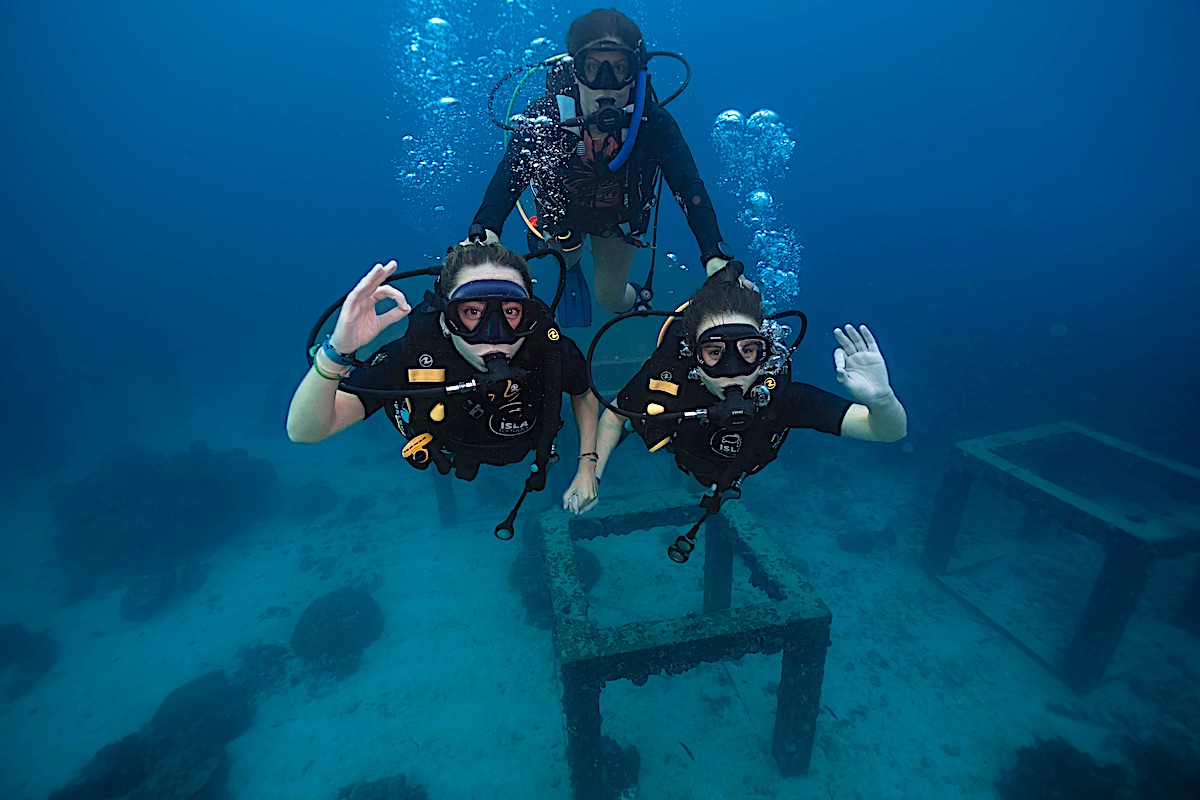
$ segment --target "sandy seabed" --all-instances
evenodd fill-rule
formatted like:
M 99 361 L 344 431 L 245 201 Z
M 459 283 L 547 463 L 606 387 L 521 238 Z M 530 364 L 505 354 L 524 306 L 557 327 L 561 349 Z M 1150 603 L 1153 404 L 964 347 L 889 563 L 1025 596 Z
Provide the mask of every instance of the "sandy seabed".
M 554 498 L 549 492 L 526 503 L 514 543 L 498 542 L 490 533 L 519 491 L 520 476 L 485 470 L 474 484 L 456 486 L 460 519 L 450 526 L 439 523 L 431 476 L 372 456 L 392 447 L 362 436 L 312 449 L 268 442 L 247 449 L 270 460 L 279 471 L 270 514 L 206 559 L 205 586 L 143 624 L 120 620 L 116 592 L 62 608 L 49 545 L 52 532 L 44 493 L 32 490 L 2 512 L 7 561 L 0 591 L 4 620 L 51 631 L 62 647 L 60 662 L 30 693 L 0 708 L 0 798 L 39 800 L 64 783 L 102 746 L 138 729 L 173 688 L 212 669 L 234 670 L 240 646 L 286 643 L 301 612 L 313 599 L 345 584 L 369 584 L 385 616 L 384 636 L 368 649 L 358 671 L 340 682 L 301 676 L 259 704 L 252 728 L 229 744 L 232 798 L 329 798 L 346 784 L 404 773 L 434 798 L 570 798 L 560 693 L 549 632 L 531 626 L 507 576 L 523 537 Z M 995 782 L 1033 738 L 1062 736 L 1103 763 L 1119 762 L 1125 737 L 1198 744 L 1194 712 L 1200 705 L 1200 642 L 1163 621 L 1166 598 L 1179 589 L 1186 568 L 1156 578 L 1101 686 L 1081 697 L 929 579 L 918 565 L 938 472 L 893 450 L 794 434 L 796 455 L 750 480 L 742 502 L 775 537 L 833 612 L 833 626 L 811 768 L 805 777 L 782 778 L 770 753 L 780 656 L 751 656 L 634 686 L 625 680 L 608 685 L 601 698 L 605 732 L 641 754 L 640 780 L 633 795 L 642 800 L 698 798 L 970 798 L 995 796 Z M 596 624 L 666 617 L 700 609 L 700 564 L 673 565 L 664 546 L 693 521 L 687 518 L 679 531 L 660 529 L 587 542 L 605 569 L 589 599 Z M 665 462 L 626 446 L 604 489 L 610 499 L 681 486 Z M 300 524 L 287 512 L 299 486 L 318 475 L 339 494 L 338 510 Z M 890 527 L 896 542 L 860 556 L 840 549 L 837 534 Z M 1010 610 L 1035 631 L 1044 596 L 1021 597 L 1014 588 Z M 984 538 L 992 515 L 983 511 L 974 532 Z M 752 590 L 739 590 L 738 602 L 758 602 Z

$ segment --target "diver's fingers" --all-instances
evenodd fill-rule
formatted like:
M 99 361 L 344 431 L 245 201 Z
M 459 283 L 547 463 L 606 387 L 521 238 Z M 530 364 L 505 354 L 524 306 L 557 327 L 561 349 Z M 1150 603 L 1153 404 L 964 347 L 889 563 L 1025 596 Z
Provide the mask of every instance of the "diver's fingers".
M 404 294 L 400 290 L 393 286 L 386 284 L 379 287 L 372 295 L 373 299 L 377 302 L 389 299 L 395 301 L 398 307 L 403 308 L 405 314 L 412 310 Z
M 411 310 L 406 304 L 397 304 L 396 306 L 381 314 L 377 314 L 377 320 L 380 325 L 385 328 L 402 320 L 407 317 Z
M 397 268 L 397 263 L 394 259 L 385 264 L 377 263 L 368 274 L 364 277 L 364 281 L 370 278 L 370 283 L 365 286 L 363 290 L 368 290 L 373 294 Z
M 370 297 L 382 283 L 386 268 L 381 264 L 377 263 L 356 285 L 348 294 L 344 305 L 349 306 L 359 305 L 364 297 Z
M 877 352 L 879 348 L 876 340 L 873 334 L 865 324 L 858 327 L 866 346 L 869 350 Z
M 859 331 L 850 323 L 845 326 L 845 334 L 855 346 L 857 352 L 865 352 L 867 349 L 867 345 Z
M 595 507 L 598 502 L 598 498 L 594 498 L 580 509 L 577 513 L 582 514 L 590 510 Z
M 852 353 L 855 352 L 854 346 L 851 341 L 841 329 L 835 327 L 833 331 L 836 340 L 842 349 L 848 353 Z
M 834 352 L 835 367 L 839 377 L 845 374 L 846 358 L 846 352 L 842 348 L 838 348 Z

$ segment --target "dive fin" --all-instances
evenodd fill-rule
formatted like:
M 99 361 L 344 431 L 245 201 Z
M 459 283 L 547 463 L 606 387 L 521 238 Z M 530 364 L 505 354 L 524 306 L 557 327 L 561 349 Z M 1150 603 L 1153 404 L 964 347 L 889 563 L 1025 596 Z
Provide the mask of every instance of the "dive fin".
M 566 271 L 563 295 L 557 307 L 557 315 L 559 326 L 563 328 L 582 327 L 590 327 L 592 319 L 592 302 L 586 278 L 578 261 Z

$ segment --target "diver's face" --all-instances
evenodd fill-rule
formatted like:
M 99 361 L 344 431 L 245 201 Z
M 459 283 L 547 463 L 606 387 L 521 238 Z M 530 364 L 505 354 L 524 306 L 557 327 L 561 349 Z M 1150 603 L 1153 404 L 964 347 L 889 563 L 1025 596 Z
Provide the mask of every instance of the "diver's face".
M 715 396 L 723 398 L 725 389 L 731 386 L 738 386 L 744 395 L 761 375 L 761 367 L 746 375 L 715 378 L 710 376 L 701 369 L 697 370 L 702 384 Z M 698 333 L 702 336 L 704 332 L 721 325 L 749 325 L 758 330 L 759 326 L 754 319 L 746 315 L 730 313 L 721 313 L 704 318 L 700 324 Z M 697 355 L 699 359 L 707 359 L 705 363 L 715 364 L 722 354 L 716 352 L 706 353 L 704 344 L 699 344 Z M 748 361 L 752 361 L 757 352 L 744 354 Z
M 628 79 L 633 68 L 628 55 L 620 50 L 608 51 L 601 49 L 588 49 L 613 40 L 602 39 L 590 43 L 580 50 L 581 60 L 577 67 L 582 76 L 589 82 L 595 81 L 602 73 L 610 70 L 617 80 L 622 82 Z M 630 101 L 632 90 L 632 84 L 615 89 L 594 89 L 579 81 L 581 109 L 585 115 L 593 113 L 599 108 L 599 99 L 611 98 L 617 107 L 625 107 Z
M 465 268 L 459 273 L 455 282 L 445 290 L 447 296 L 466 283 L 483 280 L 498 280 L 511 282 L 524 289 L 524 282 L 518 271 L 510 267 L 487 263 Z M 520 339 L 511 344 L 503 342 L 470 344 L 457 335 L 451 334 L 451 339 L 457 351 L 476 369 L 484 370 L 484 356 L 497 352 L 511 359 L 520 348 L 524 340 Z M 485 302 L 468 300 L 457 304 L 458 324 L 471 331 L 481 321 L 485 306 Z M 505 319 L 511 328 L 518 329 L 522 320 L 523 306 L 517 302 L 506 303 L 502 306 Z

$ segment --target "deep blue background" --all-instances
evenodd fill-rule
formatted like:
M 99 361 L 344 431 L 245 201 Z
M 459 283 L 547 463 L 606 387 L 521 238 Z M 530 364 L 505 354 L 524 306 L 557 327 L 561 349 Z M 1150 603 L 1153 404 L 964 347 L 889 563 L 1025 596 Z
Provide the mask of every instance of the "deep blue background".
M 985 2 L 768 3 L 750 11 L 704 0 L 634 5 L 651 46 L 684 51 L 696 72 L 691 88 L 672 107 L 711 185 L 720 170 L 707 134 L 717 112 L 774 107 L 798 140 L 789 177 L 771 189 L 804 243 L 802 286 L 814 333 L 796 362 L 800 377 L 833 389 L 831 325 L 866 320 L 880 334 L 898 392 L 909 406 L 916 452 L 935 453 L 953 439 L 1068 417 L 1194 462 L 1200 424 L 1196 419 L 1200 176 L 1200 10 L 1191 2 Z M 0 240 L 8 329 L 3 400 L 6 471 L 61 464 L 67 452 L 86 461 L 127 437 L 128 398 L 154 389 L 155 404 L 200 408 L 212 384 L 235 380 L 241 391 L 262 396 L 282 375 L 303 373 L 299 347 L 314 314 L 376 260 L 393 256 L 416 265 L 463 235 L 487 180 L 483 169 L 414 205 L 393 177 L 403 127 L 421 123 L 420 111 L 395 100 L 396 71 L 387 51 L 388 26 L 415 17 L 406 3 L 226 2 L 13 2 L 0 6 Z M 484 47 L 495 6 L 482 3 L 460 12 L 429 4 L 420 12 L 446 16 L 471 47 Z M 484 108 L 468 107 L 460 147 L 491 163 L 498 145 Z M 671 207 L 663 214 L 663 245 L 696 263 L 695 244 Z M 557 3 L 514 53 L 540 32 L 561 41 L 567 21 L 590 3 Z M 714 189 L 726 238 L 744 248 L 735 199 Z M 697 272 L 664 276 L 663 288 L 686 293 Z M 518 225 L 510 220 L 505 240 L 520 245 Z

